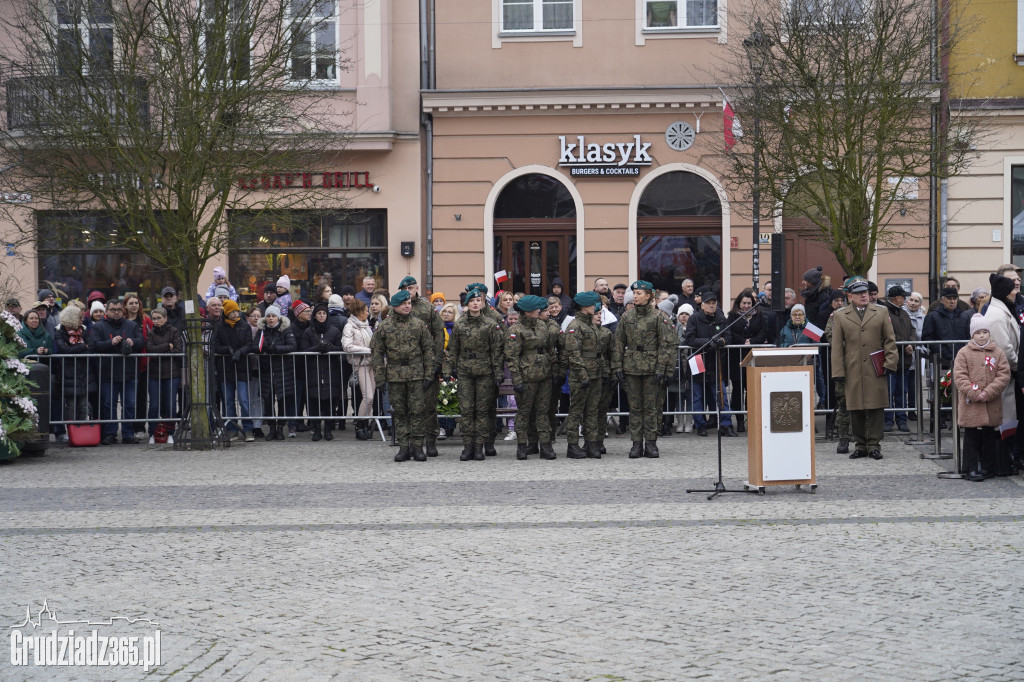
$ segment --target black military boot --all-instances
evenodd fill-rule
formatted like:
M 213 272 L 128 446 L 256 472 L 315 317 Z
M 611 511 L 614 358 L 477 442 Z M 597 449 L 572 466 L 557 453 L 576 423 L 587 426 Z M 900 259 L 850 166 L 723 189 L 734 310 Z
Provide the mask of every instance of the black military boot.
M 312 441 L 315 442 L 322 440 L 322 435 L 321 428 L 319 422 L 313 424 L 314 425 L 312 429 Z
M 491 457 L 496 456 L 497 454 L 493 440 L 483 444 L 483 451 L 486 457 Z
M 839 454 L 849 454 L 849 440 L 845 438 L 840 438 L 837 448 L 836 453 Z
M 643 456 L 643 441 L 633 441 L 632 446 L 627 457 L 632 458 L 639 458 Z
M 431 457 L 435 457 L 440 456 L 436 446 L 436 442 L 427 442 L 425 445 L 425 450 L 426 456 Z
M 403 462 L 407 461 L 410 457 L 411 453 L 411 448 L 408 446 L 401 446 L 397 454 L 393 457 L 395 462 Z
M 521 443 L 517 446 L 516 456 L 517 460 L 526 460 L 528 457 L 528 445 Z
M 649 440 L 645 442 L 644 451 L 644 457 L 649 458 L 658 458 L 660 455 L 656 442 Z
M 572 459 L 582 459 L 587 457 L 587 453 L 581 448 L 577 442 L 569 442 L 568 444 L 566 456 Z
M 585 442 L 584 446 L 584 450 L 588 458 L 594 458 L 598 459 L 601 458 L 601 454 L 599 447 L 599 442 Z
M 474 446 L 471 444 L 465 445 L 459 458 L 463 462 L 472 460 L 474 455 Z
M 474 460 L 479 461 L 483 461 L 486 455 L 485 444 L 477 443 L 474 447 Z
M 412 456 L 415 461 L 420 462 L 424 462 L 428 459 L 422 447 L 418 445 L 413 447 L 412 452 Z
M 539 454 L 539 445 L 537 442 L 533 442 L 527 444 L 526 454 Z
M 333 423 L 330 421 L 326 421 L 323 436 L 325 441 L 330 441 L 334 439 L 333 432 Z
M 604 455 L 602 454 L 607 454 L 607 451 L 603 440 L 601 440 L 596 443 L 599 454 Z
M 539 445 L 540 457 L 547 460 L 552 460 L 556 459 L 556 454 L 553 449 L 553 442 L 546 442 Z

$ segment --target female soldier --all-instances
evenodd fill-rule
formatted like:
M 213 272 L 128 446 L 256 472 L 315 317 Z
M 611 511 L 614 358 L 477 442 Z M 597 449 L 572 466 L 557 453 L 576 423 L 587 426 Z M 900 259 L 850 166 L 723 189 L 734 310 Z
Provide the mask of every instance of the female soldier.
M 510 372 L 518 406 L 517 419 L 527 426 L 536 417 L 540 454 L 542 459 L 556 459 L 552 442 L 553 438 L 548 419 L 548 402 L 550 391 L 551 360 L 555 350 L 555 336 L 548 324 L 539 320 L 540 311 L 547 306 L 546 299 L 528 294 L 517 303 L 521 311 L 521 320 L 509 328 L 505 344 L 505 356 Z M 528 440 L 528 428 L 517 431 L 517 458 L 525 459 Z

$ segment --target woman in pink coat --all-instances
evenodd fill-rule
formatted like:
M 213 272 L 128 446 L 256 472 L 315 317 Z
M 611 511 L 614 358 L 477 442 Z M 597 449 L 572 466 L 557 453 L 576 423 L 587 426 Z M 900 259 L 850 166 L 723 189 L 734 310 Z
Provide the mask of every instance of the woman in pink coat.
M 958 424 L 964 431 L 962 468 L 968 480 L 980 481 L 1005 469 L 996 459 L 1001 451 L 997 429 L 1003 420 L 1002 392 L 1010 383 L 1010 367 L 1005 354 L 991 338 L 990 321 L 980 314 L 974 314 L 970 323 L 971 341 L 958 352 L 953 366 L 953 377 L 958 395 Z

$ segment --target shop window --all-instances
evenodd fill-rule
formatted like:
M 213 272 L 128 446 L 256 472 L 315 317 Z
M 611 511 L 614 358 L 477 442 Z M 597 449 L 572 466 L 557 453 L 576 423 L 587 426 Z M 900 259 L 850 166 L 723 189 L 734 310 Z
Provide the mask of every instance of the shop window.
M 291 281 L 293 297 L 308 297 L 318 283 L 327 282 L 336 293 L 347 283 L 360 290 L 363 277 L 372 276 L 377 280 L 379 289 L 387 284 L 387 214 L 385 210 L 369 210 L 339 214 L 297 211 L 282 215 L 269 216 L 240 211 L 233 212 L 229 217 L 232 245 L 229 261 L 229 273 L 243 303 L 252 303 L 260 301 L 263 283 L 276 280 L 282 275 L 288 275 Z
M 1013 166 L 1011 173 L 1011 217 L 1012 225 L 1011 262 L 1016 265 L 1024 268 L 1024 166 Z
M 574 0 L 502 0 L 502 32 L 526 32 L 567 31 L 573 29 L 573 12 Z
M 494 216 L 495 220 L 510 219 L 541 219 L 572 218 L 576 216 L 575 203 L 567 188 L 555 178 L 542 174 L 528 174 L 516 178 L 503 189 L 495 205 Z
M 675 293 L 680 292 L 683 279 L 692 279 L 697 287 L 710 285 L 720 291 L 723 253 L 722 242 L 722 206 L 715 188 L 705 179 L 694 173 L 679 171 L 664 174 L 654 179 L 644 190 L 637 208 L 638 258 L 637 266 L 639 277 L 652 282 L 656 288 Z
M 99 290 L 108 298 L 122 296 L 129 292 L 136 292 L 142 297 L 144 308 L 151 309 L 160 299 L 160 291 L 164 286 L 171 285 L 180 288 L 180 283 L 166 270 L 142 254 L 114 246 L 110 238 L 122 228 L 111 218 L 89 213 L 70 213 L 42 212 L 37 215 L 39 234 L 38 250 L 40 286 L 54 289 L 63 302 L 77 297 L 84 301 L 90 291 Z
M 718 29 L 718 5 L 717 0 L 645 0 L 644 7 L 644 28 L 652 30 L 666 30 L 696 28 L 705 29 Z

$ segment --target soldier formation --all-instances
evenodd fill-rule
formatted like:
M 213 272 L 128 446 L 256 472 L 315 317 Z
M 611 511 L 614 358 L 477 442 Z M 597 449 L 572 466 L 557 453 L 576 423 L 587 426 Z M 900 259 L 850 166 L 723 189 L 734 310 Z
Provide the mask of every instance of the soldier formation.
M 617 380 L 624 387 L 630 403 L 631 458 L 658 457 L 657 439 L 662 423 L 663 397 L 668 379 L 675 374 L 677 338 L 670 317 L 653 305 L 654 285 L 643 280 L 632 283 L 634 307 L 624 313 L 614 334 L 601 324 L 601 297 L 593 291 L 583 292 L 575 296 L 576 315 L 563 330 L 549 314 L 547 299 L 527 294 L 514 304 L 521 319 L 508 327 L 500 314 L 486 304 L 487 288 L 483 283 L 469 284 L 465 291 L 465 314 L 455 322 L 445 348 L 445 328 L 436 310 L 420 296 L 416 279 L 407 276 L 390 302 L 392 313 L 378 326 L 371 343 L 373 373 L 377 386 L 388 388 L 399 449 L 394 461 L 424 461 L 437 454 L 436 442 L 439 432 L 437 409 L 438 381 L 443 375 L 457 381 L 463 445 L 460 461 L 481 460 L 495 455 L 497 395 L 507 365 L 517 405 L 517 459 L 524 460 L 534 453 L 545 459 L 556 459 L 554 444 L 557 402 L 568 374 L 569 410 L 565 425 L 568 458 L 599 458 L 606 453 L 604 442 L 608 406 Z

